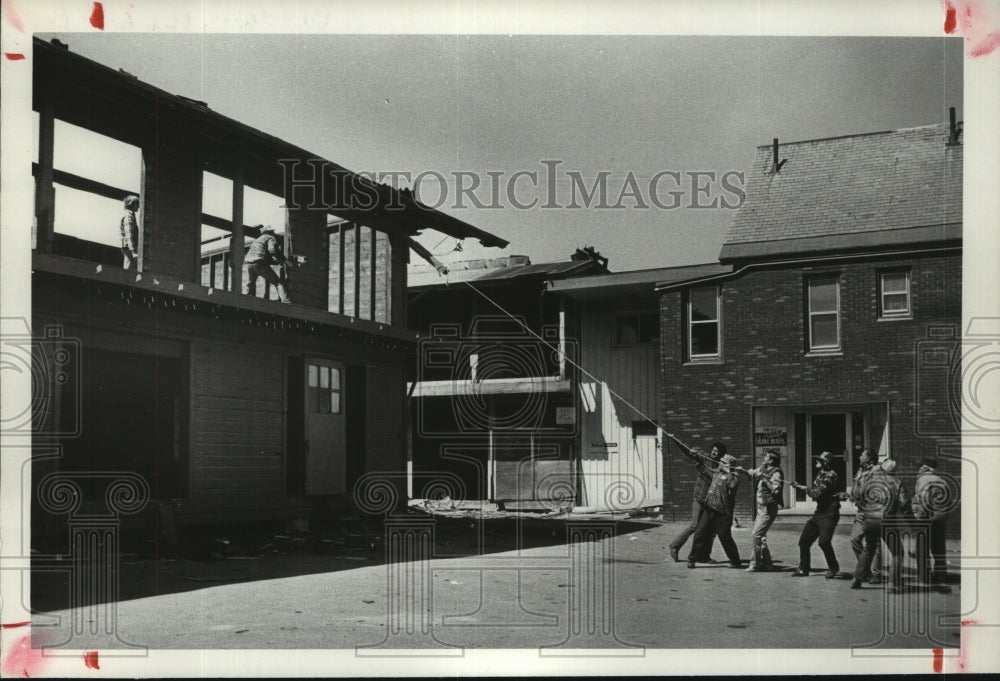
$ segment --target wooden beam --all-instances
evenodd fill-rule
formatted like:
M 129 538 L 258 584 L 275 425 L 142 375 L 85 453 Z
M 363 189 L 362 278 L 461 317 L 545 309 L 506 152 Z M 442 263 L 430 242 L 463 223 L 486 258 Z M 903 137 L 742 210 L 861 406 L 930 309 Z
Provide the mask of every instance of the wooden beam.
M 344 269 L 345 259 L 345 229 L 348 223 L 341 223 L 339 230 L 338 252 L 339 264 L 338 269 L 339 275 L 337 283 L 339 287 L 338 304 L 338 314 L 344 314 L 345 310 L 345 303 L 344 299 L 345 291 L 345 273 Z
M 382 241 L 382 293 L 385 297 L 385 314 L 382 320 L 387 324 L 392 324 L 392 240 L 387 233 L 383 232 L 384 239 Z
M 127 195 L 140 195 L 140 191 L 122 189 L 64 171 L 54 169 L 50 169 L 49 177 L 51 182 L 74 189 L 97 195 L 106 198 L 122 202 Z M 32 162 L 32 173 L 37 181 L 44 181 L 45 173 L 41 164 Z
M 392 312 L 390 319 L 390 324 L 401 327 L 405 327 L 407 323 L 407 266 L 409 258 L 408 236 L 392 232 L 390 239 L 392 261 L 390 282 L 392 289 L 390 297 Z
M 508 379 L 489 379 L 474 381 L 469 380 L 459 381 L 455 380 L 419 381 L 413 388 L 413 397 L 453 396 L 463 395 L 531 394 L 559 392 L 568 392 L 572 389 L 570 380 L 551 377 L 528 377 Z
M 392 240 L 389 234 L 385 232 L 384 245 L 384 278 L 383 287 L 385 299 L 384 323 L 392 324 L 392 279 L 391 275 L 393 267 L 392 256 Z
M 242 159 L 237 161 L 232 180 L 232 214 L 230 250 L 230 258 L 232 291 L 237 294 L 243 294 L 243 275 L 242 271 L 244 256 L 243 204 L 244 200 L 244 168 Z
M 36 175 L 35 188 L 35 213 L 36 233 L 35 248 L 44 252 L 51 252 L 54 235 L 54 206 L 55 200 L 53 183 L 54 179 L 53 161 L 54 157 L 54 107 L 52 97 L 46 95 L 39 109 L 39 134 L 38 165 L 39 171 Z M 51 87 L 42 87 L 45 93 L 51 96 Z M 37 165 L 33 164 L 33 174 Z
M 369 259 L 370 264 L 369 281 L 369 320 L 376 321 L 376 303 L 377 250 L 377 233 L 374 228 L 369 228 Z
M 226 231 L 233 232 L 233 222 L 217 216 L 206 213 L 201 213 L 201 223 L 207 226 Z M 260 235 L 260 230 L 253 226 L 244 224 L 243 229 L 244 235 L 256 237 Z
M 410 238 L 408 242 L 409 247 L 430 264 L 437 270 L 439 274 L 448 274 L 448 267 L 436 259 L 430 251 L 414 239 Z
M 174 298 L 204 304 L 209 308 L 213 306 L 320 324 L 324 326 L 410 343 L 417 342 L 418 332 L 403 328 L 398 328 L 363 320 L 348 320 L 325 311 L 294 304 L 289 305 L 225 291 L 215 291 L 210 294 L 208 288 L 194 284 L 189 279 L 174 277 L 158 273 L 156 277 L 145 277 L 137 281 L 135 273 L 112 267 L 98 268 L 95 263 L 74 258 L 35 252 L 32 256 L 31 267 L 37 273 L 62 277 L 72 277 L 80 280 L 119 286 L 142 292 L 157 293 Z
M 355 263 L 354 268 L 353 292 L 354 298 L 354 317 L 358 319 L 362 318 L 361 284 L 362 272 L 361 273 L 362 264 L 361 247 L 364 225 L 360 222 L 355 224 L 354 249 L 352 257 Z
M 558 342 L 559 360 L 559 377 L 562 379 L 566 378 L 566 359 L 565 355 L 566 347 L 566 300 L 565 296 L 560 296 L 559 323 L 559 338 Z

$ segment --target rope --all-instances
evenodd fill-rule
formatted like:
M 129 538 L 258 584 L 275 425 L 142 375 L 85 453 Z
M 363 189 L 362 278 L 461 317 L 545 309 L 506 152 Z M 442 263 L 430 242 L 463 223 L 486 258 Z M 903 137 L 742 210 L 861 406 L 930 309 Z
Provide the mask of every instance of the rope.
M 656 427 L 658 432 L 675 442 L 679 446 L 685 450 L 688 455 L 698 457 L 713 464 L 718 463 L 716 459 L 689 446 L 673 434 L 667 432 L 649 416 L 632 404 L 621 395 L 609 387 L 609 393 L 620 400 L 642 418 Z M 516 323 L 527 333 L 552 351 L 559 353 L 559 349 L 540 336 L 514 315 L 470 282 L 467 281 L 463 283 Z M 563 354 L 564 359 L 583 374 L 594 381 L 601 382 L 599 378 L 593 375 L 582 366 Z M 795 481 L 782 479 L 782 484 L 789 485 L 795 484 Z M 733 469 L 749 475 L 748 471 L 739 467 L 733 467 Z

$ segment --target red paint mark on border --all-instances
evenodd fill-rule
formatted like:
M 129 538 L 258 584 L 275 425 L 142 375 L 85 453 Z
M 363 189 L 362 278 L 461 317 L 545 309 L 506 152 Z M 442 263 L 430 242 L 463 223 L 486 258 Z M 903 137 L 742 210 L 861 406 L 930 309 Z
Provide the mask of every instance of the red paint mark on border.
M 83 655 L 83 657 L 86 667 L 90 669 L 100 669 L 99 664 L 99 655 L 98 651 L 86 651 Z
M 1000 31 L 994 31 L 983 40 L 979 42 L 976 46 L 969 50 L 969 55 L 972 57 L 978 57 L 986 55 L 994 51 L 1000 44 Z
M 25 59 L 25 55 L 21 53 L 4 53 L 4 55 L 7 59 L 12 61 L 21 60 Z M 8 625 L 2 625 L 6 627 Z
M 102 30 L 104 29 L 104 12 L 102 2 L 94 2 L 92 12 L 90 16 L 90 22 L 93 27 Z
M 23 34 L 25 31 L 23 24 L 13 5 L 12 0 L 3 0 L 1 8 L 3 18 L 14 28 Z
M 943 669 L 943 649 L 939 648 L 935 648 L 933 651 L 933 673 L 941 673 Z
M 32 648 L 32 634 L 26 634 L 12 644 L 5 658 L 0 665 L 0 672 L 6 677 L 29 677 L 39 674 L 45 665 L 45 659 L 42 654 L 42 648 Z
M 955 30 L 957 22 L 956 13 L 956 8 L 949 2 L 945 2 L 946 12 L 946 16 L 944 26 L 944 32 L 947 34 L 952 34 Z
M 966 619 L 961 621 L 961 633 L 959 653 L 956 664 L 959 671 L 967 671 L 967 641 L 964 630 L 968 626 L 975 626 L 980 623 L 974 619 Z
M 32 624 L 30 620 L 28 621 L 24 621 L 0 624 L 0 628 L 5 629 L 18 628 Z
M 990 7 L 976 0 L 943 0 L 942 4 L 945 14 L 944 33 L 961 35 L 964 39 L 968 56 L 973 58 L 982 57 L 990 54 L 1000 47 L 1000 19 Z

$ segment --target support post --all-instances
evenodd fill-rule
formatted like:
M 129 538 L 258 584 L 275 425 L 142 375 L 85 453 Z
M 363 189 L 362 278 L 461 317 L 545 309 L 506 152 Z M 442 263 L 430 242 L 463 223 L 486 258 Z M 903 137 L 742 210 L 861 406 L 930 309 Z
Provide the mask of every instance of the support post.
M 243 292 L 243 275 L 242 271 L 244 258 L 244 233 L 243 229 L 244 221 L 243 209 L 244 197 L 244 169 L 243 160 L 239 158 L 232 180 L 232 226 L 229 255 L 231 271 L 232 292 L 239 294 Z
M 54 134 L 54 107 L 51 97 L 51 88 L 43 86 L 45 96 L 39 108 L 39 132 L 38 171 L 35 181 L 35 239 L 34 248 L 43 252 L 51 252 L 54 238 L 54 188 L 53 184 Z

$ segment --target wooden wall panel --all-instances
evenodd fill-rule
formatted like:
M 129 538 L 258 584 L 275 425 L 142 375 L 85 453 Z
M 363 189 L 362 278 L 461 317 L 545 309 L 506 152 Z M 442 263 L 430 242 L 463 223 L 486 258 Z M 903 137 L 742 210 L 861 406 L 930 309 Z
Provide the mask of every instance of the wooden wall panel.
M 583 367 L 591 376 L 580 377 L 581 418 L 581 505 L 614 510 L 662 504 L 663 475 L 661 456 L 654 437 L 633 437 L 632 423 L 650 418 L 655 421 L 658 401 L 658 350 L 656 345 L 615 346 L 615 312 L 592 307 L 584 308 L 581 318 L 581 359 Z
M 169 151 L 165 140 L 161 140 L 160 148 L 146 151 L 143 205 L 144 215 L 142 228 L 143 270 L 153 274 L 160 273 L 192 282 L 200 281 L 200 259 L 199 255 L 201 202 L 201 168 L 195 159 Z

